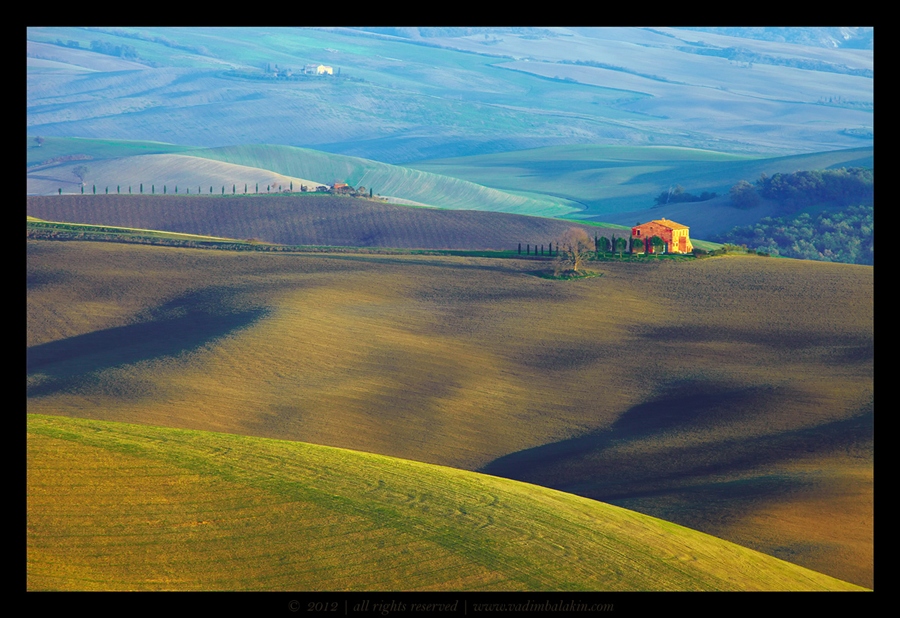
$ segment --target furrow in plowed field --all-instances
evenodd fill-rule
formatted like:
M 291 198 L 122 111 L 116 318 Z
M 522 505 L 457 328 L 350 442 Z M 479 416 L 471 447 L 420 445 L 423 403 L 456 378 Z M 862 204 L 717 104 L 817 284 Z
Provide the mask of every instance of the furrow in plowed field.
M 213 197 L 166 195 L 31 196 L 27 198 L 27 215 L 50 221 L 130 227 L 243 239 L 253 238 L 276 244 L 475 250 L 516 250 L 521 242 L 523 252 L 542 244 L 548 249 L 569 227 L 583 227 L 592 238 L 595 233 L 611 234 L 610 230 L 553 219 L 501 213 L 404 207 L 360 198 L 300 194 L 288 196 Z M 614 230 L 617 235 L 628 234 L 627 230 Z

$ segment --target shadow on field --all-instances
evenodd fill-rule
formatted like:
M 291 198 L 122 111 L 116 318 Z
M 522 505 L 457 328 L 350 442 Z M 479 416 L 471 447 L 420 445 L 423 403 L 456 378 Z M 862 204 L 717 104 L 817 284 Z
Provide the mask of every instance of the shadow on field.
M 476 263 L 457 263 L 417 257 L 410 257 L 404 258 L 381 255 L 375 253 L 362 255 L 343 255 L 332 253 L 325 253 L 324 258 L 331 260 L 385 264 L 400 266 L 426 266 L 438 269 L 444 269 L 477 272 L 490 271 L 508 274 L 515 271 L 508 264 L 495 262 L 496 258 L 483 258 L 484 262 Z M 479 256 L 460 256 L 476 259 Z M 504 262 L 518 258 L 504 258 Z M 443 255 L 435 253 L 436 258 Z
M 245 328 L 265 315 L 265 309 L 240 309 L 230 305 L 230 289 L 212 288 L 190 293 L 173 300 L 151 311 L 142 322 L 85 334 L 28 348 L 26 355 L 26 368 L 29 379 L 27 397 L 47 396 L 58 392 L 75 390 L 87 383 L 94 382 L 100 372 L 108 369 L 150 360 L 172 357 L 193 350 L 235 331 Z M 115 390 L 117 396 L 129 396 L 127 386 Z
M 874 359 L 874 352 L 871 337 L 850 334 L 834 333 L 826 333 L 812 329 L 805 331 L 790 331 L 752 328 L 748 329 L 716 327 L 701 325 L 684 325 L 675 330 L 668 327 L 649 330 L 641 335 L 650 341 L 665 341 L 674 345 L 682 342 L 689 343 L 710 343 L 721 342 L 762 345 L 775 349 L 795 351 L 806 348 L 821 347 L 834 348 L 851 359 L 864 361 Z
M 843 449 L 849 452 L 870 449 L 874 434 L 874 417 L 871 405 L 859 410 L 850 418 L 768 434 L 762 411 L 776 409 L 779 403 L 802 396 L 800 392 L 764 387 L 733 387 L 692 381 L 669 389 L 664 395 L 629 409 L 609 429 L 507 455 L 484 466 L 480 472 L 541 485 L 623 506 L 634 501 L 675 494 L 702 510 L 706 502 L 772 499 L 783 493 L 797 490 L 810 481 L 797 476 L 774 476 L 763 471 L 773 464 L 786 462 L 813 453 L 830 453 Z M 742 425 L 750 428 L 747 438 L 740 438 Z

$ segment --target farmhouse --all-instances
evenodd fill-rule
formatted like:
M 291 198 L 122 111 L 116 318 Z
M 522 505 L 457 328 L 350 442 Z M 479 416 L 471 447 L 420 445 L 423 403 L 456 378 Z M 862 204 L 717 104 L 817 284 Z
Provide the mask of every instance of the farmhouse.
M 659 219 L 632 227 L 632 253 L 640 253 L 644 252 L 653 253 L 653 248 L 649 241 L 657 235 L 664 243 L 664 252 L 675 253 L 690 253 L 693 249 L 688 233 L 689 227 L 667 219 Z
M 328 185 L 328 190 L 333 193 L 338 194 L 344 194 L 351 193 L 355 190 L 351 186 L 346 183 L 337 180 L 332 183 Z

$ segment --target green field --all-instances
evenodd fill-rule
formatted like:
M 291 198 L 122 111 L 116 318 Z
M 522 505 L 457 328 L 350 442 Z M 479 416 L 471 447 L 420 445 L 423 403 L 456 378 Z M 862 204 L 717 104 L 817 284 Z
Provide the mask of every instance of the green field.
M 579 204 L 584 209 L 576 215 L 587 219 L 634 211 L 648 211 L 655 205 L 654 198 L 676 185 L 682 185 L 685 191 L 697 195 L 707 191 L 726 198 L 731 187 L 740 180 L 755 181 L 761 174 L 788 173 L 803 170 L 858 166 L 874 167 L 872 148 L 864 148 L 781 157 L 765 157 L 733 154 L 690 148 L 589 145 L 585 146 L 564 146 L 414 163 L 414 168 L 460 178 L 498 189 L 526 191 L 559 197 Z M 695 203 L 678 205 L 687 208 L 699 206 Z M 725 213 L 718 213 L 718 219 L 725 218 Z
M 479 258 L 387 255 L 274 255 L 91 243 L 28 242 L 28 412 L 129 422 L 310 442 L 471 470 L 491 470 L 661 517 L 866 587 L 873 587 L 872 269 L 868 267 L 738 256 L 688 261 L 609 262 L 596 265 L 603 277 L 563 283 L 535 276 L 535 262 Z M 502 468 L 518 452 L 522 465 Z
M 365 453 L 301 443 L 146 426 L 30 415 L 28 421 L 28 549 L 27 586 L 29 590 L 528 590 L 654 590 L 857 590 L 861 588 L 695 531 L 615 507 L 544 488 L 458 470 Z
M 46 195 L 80 193 L 80 185 L 71 171 L 77 164 L 89 166 L 86 191 L 137 193 L 142 182 L 145 193 L 164 190 L 208 194 L 210 186 L 218 196 L 224 185 L 226 194 L 261 191 L 315 186 L 341 180 L 405 202 L 451 209 L 491 211 L 570 219 L 582 222 L 632 226 L 635 222 L 667 217 L 689 226 L 695 238 L 718 234 L 739 225 L 751 225 L 768 216 L 778 216 L 778 205 L 766 203 L 755 209 L 739 210 L 730 206 L 728 191 L 739 180 L 755 181 L 761 174 L 790 173 L 801 170 L 874 165 L 873 149 L 863 148 L 780 157 L 761 157 L 676 147 L 580 145 L 545 148 L 416 163 L 412 168 L 296 147 L 265 145 L 250 145 L 205 149 L 189 149 L 152 143 L 49 138 L 41 149 L 28 142 L 29 161 L 52 153 L 54 157 L 89 156 L 93 159 L 62 161 L 32 168 L 28 176 L 29 194 Z M 654 197 L 678 185 L 697 196 L 705 191 L 719 194 L 714 200 L 655 207 Z
M 84 164 L 90 169 L 85 179 L 88 194 L 94 185 L 102 195 L 109 186 L 115 191 L 138 193 L 141 183 L 147 194 L 153 185 L 160 194 L 166 186 L 171 193 L 179 186 L 183 195 L 186 191 L 206 193 L 211 185 L 217 195 L 224 184 L 229 195 L 234 184 L 238 193 L 243 193 L 246 184 L 254 194 L 257 184 L 262 184 L 264 194 L 267 186 L 300 189 L 301 183 L 311 187 L 336 181 L 346 182 L 355 187 L 362 185 L 378 194 L 449 209 L 482 210 L 544 216 L 557 216 L 578 212 L 579 206 L 567 200 L 537 194 L 521 195 L 483 186 L 464 180 L 358 158 L 287 146 L 257 145 L 209 149 L 190 149 L 160 144 L 103 140 L 50 139 L 39 149 L 29 140 L 27 151 L 30 165 L 51 161 L 29 171 L 29 193 L 36 194 L 79 193 L 80 186 L 70 169 Z M 79 159 L 59 161 L 75 156 Z

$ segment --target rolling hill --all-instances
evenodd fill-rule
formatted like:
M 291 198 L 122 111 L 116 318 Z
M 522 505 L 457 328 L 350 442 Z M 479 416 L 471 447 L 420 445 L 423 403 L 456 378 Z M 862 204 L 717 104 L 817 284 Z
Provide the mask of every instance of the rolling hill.
M 755 209 L 739 210 L 729 206 L 728 191 L 739 180 L 755 181 L 760 175 L 840 167 L 875 167 L 872 148 L 863 148 L 770 158 L 754 157 L 695 149 L 663 147 L 579 146 L 556 147 L 417 163 L 415 169 L 306 149 L 271 145 L 250 145 L 209 149 L 193 149 L 156 143 L 58 138 L 47 138 L 40 149 L 30 139 L 27 144 L 29 194 L 55 195 L 61 187 L 64 193 L 81 192 L 71 169 L 85 163 L 91 171 L 86 178 L 89 193 L 93 184 L 102 195 L 106 190 L 137 193 L 141 182 L 148 193 L 151 185 L 207 194 L 209 190 L 243 193 L 245 184 L 253 194 L 257 182 L 264 188 L 312 186 L 343 180 L 356 187 L 362 185 L 398 203 L 424 204 L 450 209 L 481 210 L 572 219 L 589 223 L 628 225 L 665 216 L 690 226 L 695 237 L 703 238 L 780 214 L 777 204 L 763 204 Z M 720 195 L 712 200 L 655 207 L 654 198 L 677 184 L 696 195 L 706 191 Z
M 148 194 L 151 186 L 166 187 L 172 192 L 179 186 L 184 191 L 207 193 L 211 185 L 217 195 L 223 185 L 228 194 L 234 188 L 241 195 L 246 185 L 250 193 L 256 193 L 256 182 L 275 191 L 280 186 L 299 192 L 301 184 L 311 187 L 336 181 L 346 182 L 355 187 L 363 185 L 379 194 L 403 203 L 413 203 L 453 209 L 482 210 L 544 216 L 558 216 L 575 212 L 580 208 L 569 200 L 536 194 L 521 195 L 478 185 L 469 181 L 372 161 L 306 149 L 272 145 L 251 145 L 209 149 L 192 149 L 155 143 L 59 138 L 45 138 L 43 146 L 37 147 L 32 139 L 27 142 L 29 195 L 47 195 L 80 193 L 80 183 L 72 173 L 74 166 L 86 165 L 89 171 L 85 178 L 88 193 L 94 185 L 102 195 L 106 190 L 138 193 L 141 183 Z
M 856 586 L 670 523 L 579 497 L 490 476 L 370 454 L 300 443 L 155 427 L 32 415 L 28 418 L 28 549 L 27 586 L 29 590 L 531 590 L 862 590 Z
M 28 412 L 311 442 L 464 469 L 493 471 L 626 507 L 697 529 L 866 587 L 873 586 L 873 276 L 871 267 L 738 256 L 679 262 L 602 263 L 602 277 L 567 283 L 534 277 L 536 262 L 460 257 L 238 253 L 96 243 L 30 242 L 28 246 L 27 340 Z
M 586 145 L 547 148 L 415 163 L 415 168 L 453 177 L 458 177 L 498 189 L 524 191 L 555 196 L 578 204 L 582 209 L 567 216 L 576 219 L 630 225 L 664 216 L 689 226 L 695 236 L 702 237 L 722 232 L 738 225 L 747 225 L 778 212 L 775 205 L 766 205 L 750 210 L 739 210 L 729 206 L 728 191 L 739 180 L 755 181 L 760 175 L 842 167 L 874 167 L 874 153 L 871 147 L 779 157 L 755 157 L 688 148 Z M 653 199 L 677 184 L 696 196 L 704 192 L 717 193 L 720 197 L 704 202 L 680 203 L 657 207 Z
M 221 197 L 168 195 L 34 196 L 27 198 L 27 215 L 44 220 L 137 228 L 242 239 L 256 239 L 275 244 L 466 250 L 490 250 L 517 251 L 520 243 L 523 254 L 536 245 L 554 243 L 570 227 L 581 227 L 589 233 L 627 235 L 627 230 L 602 228 L 556 219 L 491 212 L 408 207 L 357 198 L 299 193 L 294 195 Z
M 442 158 L 575 144 L 665 145 L 774 156 L 869 146 L 873 143 L 874 65 L 872 49 L 843 49 L 769 41 L 673 28 L 510 28 L 373 32 L 355 28 L 111 28 L 31 27 L 27 29 L 27 130 L 31 135 L 152 140 L 209 147 L 273 143 L 309 148 L 396 164 Z M 331 65 L 339 75 L 329 78 L 302 75 L 309 63 Z

